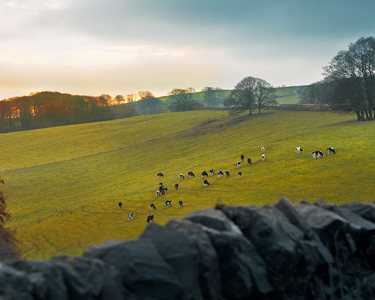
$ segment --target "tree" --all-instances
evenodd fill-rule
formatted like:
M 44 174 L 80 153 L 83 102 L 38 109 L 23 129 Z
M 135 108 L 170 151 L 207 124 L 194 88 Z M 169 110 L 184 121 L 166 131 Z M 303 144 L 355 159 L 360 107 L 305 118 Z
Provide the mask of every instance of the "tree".
M 218 104 L 219 99 L 218 95 L 218 91 L 222 91 L 221 90 L 220 88 L 208 87 L 206 87 L 201 90 L 204 92 L 204 103 L 209 106 L 214 106 Z
M 0 260 L 9 260 L 19 258 L 20 254 L 16 246 L 16 240 L 12 231 L 5 227 L 5 223 L 8 218 L 9 220 L 9 215 L 6 211 L 6 201 L 4 193 L 0 190 Z
M 233 89 L 228 97 L 224 102 L 224 106 L 230 109 L 234 112 L 242 112 L 248 110 L 250 116 L 256 107 L 258 107 L 259 113 L 266 104 L 273 104 L 277 103 L 273 95 L 273 88 L 269 83 L 262 79 L 249 76 L 240 81 Z
M 275 100 L 275 91 L 274 89 L 269 83 L 262 79 L 256 78 L 256 84 L 254 92 L 255 99 L 258 107 L 258 111 L 259 115 L 261 113 L 261 109 L 264 109 L 265 106 L 270 105 L 275 105 L 279 103 Z
M 375 116 L 375 37 L 362 38 L 350 44 L 347 50 L 340 51 L 331 61 L 329 65 L 324 68 L 325 72 L 325 82 L 329 88 L 330 93 L 327 102 L 335 109 L 341 111 L 352 111 L 356 112 L 358 120 L 373 120 Z
M 126 97 L 126 102 L 128 103 L 132 103 L 136 101 L 137 97 L 137 95 L 132 93 L 133 94 L 128 94 Z
M 120 104 L 125 103 L 125 99 L 124 96 L 120 95 L 116 95 L 114 99 L 115 104 L 119 105 Z
M 155 98 L 155 96 L 149 91 L 140 91 L 139 90 L 138 95 L 139 100 L 142 100 Z

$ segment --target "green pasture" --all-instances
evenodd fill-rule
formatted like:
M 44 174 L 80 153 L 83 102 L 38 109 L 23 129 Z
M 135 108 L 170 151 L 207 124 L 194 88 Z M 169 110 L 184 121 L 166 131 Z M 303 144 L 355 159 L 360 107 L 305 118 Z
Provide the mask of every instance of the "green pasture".
M 281 196 L 286 196 L 293 201 L 324 199 L 339 204 L 351 201 L 375 201 L 375 122 L 356 122 L 354 116 L 325 112 L 300 112 L 286 111 L 270 112 L 249 117 L 245 115 L 229 116 L 226 111 L 195 111 L 142 116 L 124 119 L 11 133 L 0 135 L 2 154 L 0 158 L 0 173 L 5 180 L 4 188 L 8 198 L 8 208 L 12 217 L 8 224 L 16 233 L 24 258 L 43 259 L 61 253 L 79 256 L 86 247 L 107 240 L 136 238 L 146 226 L 146 217 L 152 213 L 149 206 L 153 202 L 158 209 L 153 213 L 157 223 L 163 224 L 172 218 L 179 218 L 193 210 L 212 207 L 217 203 L 232 205 L 256 205 L 271 204 Z M 211 185 L 205 189 L 200 173 L 211 168 L 224 170 L 229 169 L 232 174 L 230 178 L 208 178 Z M 310 151 L 323 150 L 332 145 L 337 151 L 336 155 L 313 161 Z M 243 174 L 241 179 L 237 178 L 237 169 L 234 164 L 242 153 L 254 161 L 252 166 L 243 165 L 240 169 Z M 161 180 L 169 189 L 168 194 L 156 199 L 155 192 Z M 193 171 L 197 177 L 179 182 L 178 174 Z M 260 146 L 266 147 L 266 162 L 261 162 Z M 301 146 L 306 153 L 297 154 L 293 151 L 295 146 Z M 167 199 L 172 200 L 172 208 L 165 208 L 163 202 Z M 134 220 L 130 223 L 126 217 L 129 211 L 134 212 Z M 159 170 L 165 174 L 165 178 L 159 180 L 156 175 Z M 178 209 L 178 200 L 184 201 L 184 208 Z M 177 181 L 181 188 L 175 192 L 173 186 Z M 118 201 L 123 201 L 123 209 L 118 208 Z

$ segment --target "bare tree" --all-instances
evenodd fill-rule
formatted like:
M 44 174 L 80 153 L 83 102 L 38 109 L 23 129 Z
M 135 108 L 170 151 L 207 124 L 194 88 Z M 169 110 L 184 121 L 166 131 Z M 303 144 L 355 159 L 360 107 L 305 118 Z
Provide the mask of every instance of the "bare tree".
M 115 104 L 119 105 L 120 104 L 125 103 L 125 99 L 124 96 L 120 95 L 116 95 L 114 99 Z
M 132 93 L 127 95 L 126 96 L 126 102 L 128 103 L 132 103 L 136 101 L 137 97 L 137 95 Z
M 138 95 L 139 100 L 142 100 L 155 98 L 155 96 L 149 91 L 140 91 L 139 90 Z
M 266 81 L 262 79 L 256 78 L 256 86 L 254 92 L 255 99 L 258 107 L 258 111 L 259 115 L 261 113 L 261 109 L 264 109 L 265 106 L 270 105 L 275 105 L 279 103 L 275 100 L 275 91 L 273 87 Z

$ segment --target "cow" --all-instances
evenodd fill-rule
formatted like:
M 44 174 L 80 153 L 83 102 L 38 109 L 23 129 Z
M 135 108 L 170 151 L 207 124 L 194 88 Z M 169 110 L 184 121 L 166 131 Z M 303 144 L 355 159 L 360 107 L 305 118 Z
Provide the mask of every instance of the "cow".
M 266 158 L 264 153 L 260 156 L 262 157 L 262 161 L 264 162 Z
M 240 179 L 242 176 L 242 172 L 238 172 L 238 178 Z
M 295 152 L 298 153 L 303 152 L 303 149 L 301 147 L 297 146 L 296 148 L 295 146 Z
M 132 221 L 133 217 L 133 213 L 131 212 L 129 212 L 128 216 L 128 220 L 131 221 Z
M 158 190 L 156 190 L 156 197 L 159 197 L 160 195 L 160 191 Z
M 238 160 L 235 165 L 238 167 L 236 168 L 239 168 L 241 164 L 240 160 L 239 162 Z
M 242 163 L 243 161 L 244 163 L 244 155 L 242 153 L 240 157 Z
M 226 170 L 225 172 L 227 178 L 228 176 L 229 178 L 230 174 L 229 170 Z
M 321 151 L 317 150 L 315 151 L 313 151 L 312 154 L 313 159 L 317 158 L 324 157 L 323 153 Z
M 217 174 L 218 179 L 219 178 L 225 174 L 220 170 L 219 170 Z
M 177 182 L 175 185 L 175 190 L 177 191 L 179 187 L 179 184 Z
M 161 194 L 164 195 L 165 195 L 168 189 L 169 188 L 163 187 L 162 188 Z
M 262 146 L 260 149 L 263 154 L 265 151 L 265 147 Z
M 210 176 L 213 176 L 215 173 L 213 169 L 210 169 L 209 174 L 210 172 Z
M 156 208 L 153 202 L 150 206 L 152 211 L 156 210 Z
M 157 173 L 158 178 L 164 177 L 163 173 L 159 172 L 160 173 Z
M 153 222 L 154 218 L 154 216 L 153 215 L 149 215 L 147 218 L 147 223 Z
M 182 208 L 183 206 L 183 201 L 181 200 L 179 200 L 179 208 Z
M 195 174 L 194 173 L 190 171 L 189 173 L 188 171 L 188 177 L 190 178 L 195 177 Z
M 202 172 L 202 177 L 208 177 L 208 173 L 205 171 Z
M 183 174 L 181 173 L 179 176 L 179 180 L 184 180 L 184 178 L 185 178 Z
M 162 187 L 163 187 L 163 183 L 161 181 L 159 184 L 159 188 Z
M 252 162 L 250 157 L 249 159 L 248 157 L 247 161 L 248 165 L 251 165 Z
M 327 155 L 329 155 L 331 153 L 336 154 L 335 149 L 332 147 L 328 147 L 327 150 Z
M 122 207 L 122 202 L 119 202 L 118 205 L 121 210 Z
M 205 179 L 203 183 L 204 186 L 206 187 L 210 185 L 210 183 Z
M 166 208 L 167 207 L 171 207 L 171 200 L 166 200 L 165 203 Z

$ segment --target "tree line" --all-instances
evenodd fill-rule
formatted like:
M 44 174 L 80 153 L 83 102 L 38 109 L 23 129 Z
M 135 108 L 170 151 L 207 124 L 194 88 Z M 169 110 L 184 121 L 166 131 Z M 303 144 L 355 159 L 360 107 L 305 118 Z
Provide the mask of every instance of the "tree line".
M 82 96 L 78 96 L 53 92 L 40 92 L 29 96 L 19 97 L 4 100 L 0 102 L 0 132 L 7 132 L 40 128 L 98 121 L 109 120 L 120 117 L 125 117 L 138 114 L 133 108 L 129 107 L 120 111 L 111 108 L 110 104 L 111 98 L 104 95 L 98 97 Z

